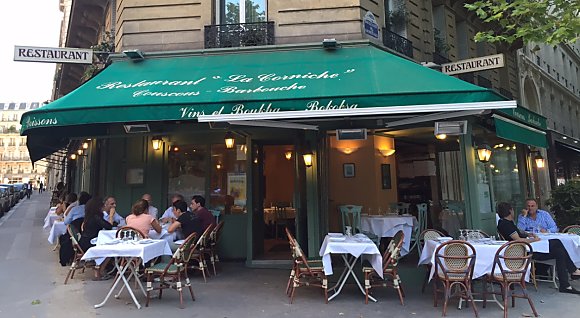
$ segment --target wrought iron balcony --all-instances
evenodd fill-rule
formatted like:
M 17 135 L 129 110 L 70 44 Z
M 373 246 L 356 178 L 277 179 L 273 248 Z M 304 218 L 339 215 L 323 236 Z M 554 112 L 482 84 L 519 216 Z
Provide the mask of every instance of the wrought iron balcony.
M 205 26 L 204 34 L 205 38 L 205 48 L 216 48 L 239 47 L 266 45 L 274 45 L 274 21 L 269 21 L 267 22 L 247 23 L 233 24 L 213 25 Z
M 434 63 L 440 65 L 445 64 L 451 62 L 448 58 L 443 56 L 436 52 L 434 52 L 432 53 L 433 61 Z
M 482 87 L 489 88 L 493 88 L 492 86 L 492 82 L 488 79 L 482 76 L 478 75 L 477 78 L 477 85 Z
M 384 28 L 383 29 L 383 45 L 393 50 L 411 58 L 413 58 L 413 49 L 412 42 L 404 37 L 397 34 Z

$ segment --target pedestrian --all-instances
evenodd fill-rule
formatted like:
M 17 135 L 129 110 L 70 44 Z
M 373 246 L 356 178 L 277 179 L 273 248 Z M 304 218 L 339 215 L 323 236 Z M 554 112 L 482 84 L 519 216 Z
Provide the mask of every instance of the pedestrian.
M 39 194 L 43 192 L 43 185 L 44 187 L 42 180 L 39 185 Z
M 27 185 L 26 194 L 28 199 L 30 199 L 30 198 L 32 191 L 32 184 L 30 181 Z

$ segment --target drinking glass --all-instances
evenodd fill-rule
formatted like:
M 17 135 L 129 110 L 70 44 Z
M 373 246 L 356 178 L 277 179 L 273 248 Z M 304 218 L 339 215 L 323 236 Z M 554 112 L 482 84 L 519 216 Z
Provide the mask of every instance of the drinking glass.
M 465 241 L 466 239 L 465 234 L 464 236 L 464 231 L 463 229 L 459 229 L 459 234 L 460 234 L 458 238 L 460 240 Z
M 352 235 L 351 229 L 352 230 L 351 226 L 346 226 L 345 229 L 345 235 L 349 237 Z

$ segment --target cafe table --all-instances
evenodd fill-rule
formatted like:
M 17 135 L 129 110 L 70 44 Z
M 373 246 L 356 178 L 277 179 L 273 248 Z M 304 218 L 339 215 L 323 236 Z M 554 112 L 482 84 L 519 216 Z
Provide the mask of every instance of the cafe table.
M 115 239 L 117 230 L 113 229 L 114 230 L 103 230 L 99 231 L 97 238 L 92 240 L 91 243 L 97 245 L 107 244 Z M 172 243 L 176 238 L 176 232 L 170 233 L 163 227 L 161 233 L 157 233 L 155 230 L 151 229 L 148 234 L 149 239 L 160 239 L 165 240 L 169 243 Z
M 47 229 L 51 228 L 53 223 L 61 217 L 55 213 L 56 211 L 56 207 L 51 207 L 48 212 L 44 220 L 44 224 L 42 228 Z
M 411 215 L 361 215 L 361 230 L 365 232 L 369 232 L 381 237 L 394 237 L 398 231 L 402 230 L 404 234 L 404 239 L 401 251 L 401 257 L 409 253 L 409 252 L 413 228 L 416 227 L 418 223 L 416 218 Z
M 122 291 L 126 288 L 137 308 L 140 309 L 141 305 L 137 299 L 129 283 L 132 277 L 134 278 L 143 295 L 146 296 L 146 292 L 137 274 L 138 270 L 138 264 L 145 263 L 156 257 L 164 255 L 172 255 L 168 242 L 165 240 L 154 240 L 150 239 L 136 240 L 126 240 L 114 239 L 107 244 L 97 245 L 88 249 L 83 256 L 81 260 L 97 260 L 107 258 L 113 258 L 118 275 L 103 301 L 93 306 L 98 309 L 105 304 L 116 289 L 120 282 L 123 282 L 114 298 L 119 298 Z
M 58 243 L 58 237 L 63 234 L 67 233 L 67 228 L 63 221 L 55 221 L 52 225 L 48 237 L 48 241 L 50 244 L 54 244 Z
M 277 221 L 276 209 L 274 208 L 265 208 L 263 209 L 264 213 L 264 220 L 265 224 L 268 224 L 273 223 Z M 287 219 L 294 219 L 296 215 L 296 211 L 295 209 L 290 207 L 285 207 L 287 208 L 283 208 L 286 215 Z
M 371 265 L 380 277 L 383 277 L 382 262 L 382 257 L 376 245 L 365 235 L 361 233 L 351 236 L 346 236 L 341 233 L 329 233 L 325 238 L 320 249 L 319 253 L 322 258 L 323 267 L 326 275 L 332 275 L 333 271 L 332 267 L 331 254 L 340 254 L 345 266 L 335 286 L 328 289 L 334 292 L 327 300 L 331 300 L 340 294 L 350 275 L 354 280 L 362 294 L 365 295 L 365 290 L 358 279 L 353 269 L 359 257 L 369 260 Z M 373 301 L 377 302 L 372 296 L 368 296 Z

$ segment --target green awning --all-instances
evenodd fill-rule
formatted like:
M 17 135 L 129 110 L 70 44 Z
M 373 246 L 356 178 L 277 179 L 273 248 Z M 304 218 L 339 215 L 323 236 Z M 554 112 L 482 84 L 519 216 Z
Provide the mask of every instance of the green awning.
M 22 134 L 46 133 L 45 128 L 77 125 L 161 121 L 172 120 L 195 120 L 200 116 L 218 117 L 231 115 L 235 118 L 252 115 L 265 119 L 362 115 L 504 108 L 516 107 L 513 101 L 508 101 L 493 91 L 463 81 L 430 69 L 369 44 L 359 42 L 355 44 L 344 44 L 336 50 L 326 50 L 319 46 L 275 46 L 252 49 L 206 50 L 179 54 L 146 54 L 143 61 L 120 60 L 114 62 L 93 78 L 69 94 L 41 108 L 25 113 L 21 118 Z
M 543 131 L 510 119 L 502 117 L 497 115 L 493 115 L 496 129 L 496 135 L 499 137 L 520 143 L 538 147 L 547 148 L 547 144 L 546 133 Z

